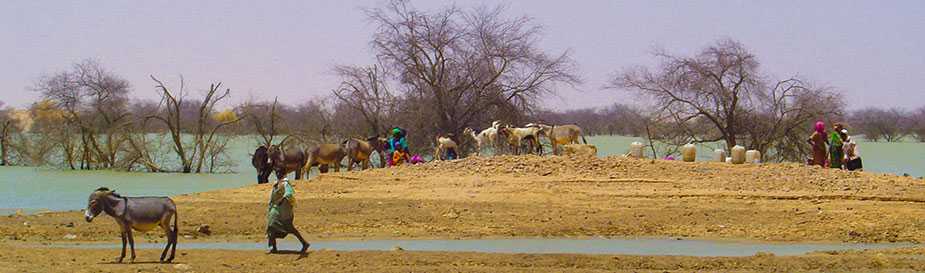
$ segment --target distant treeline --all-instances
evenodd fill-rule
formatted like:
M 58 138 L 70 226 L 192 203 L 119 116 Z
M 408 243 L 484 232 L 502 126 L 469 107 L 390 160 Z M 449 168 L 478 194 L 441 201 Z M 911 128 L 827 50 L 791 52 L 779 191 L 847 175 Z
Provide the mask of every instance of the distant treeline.
M 909 110 L 897 108 L 892 108 L 886 109 L 873 107 L 869 108 L 865 108 L 851 112 L 846 119 L 847 125 L 854 129 L 852 134 L 859 134 L 864 135 L 866 139 L 873 141 L 897 142 L 910 138 L 920 142 L 925 142 L 925 106 L 913 110 Z
M 646 134 L 645 126 L 646 118 L 645 111 L 634 106 L 619 104 L 615 104 L 608 107 L 597 107 L 576 109 L 559 111 L 547 110 L 539 110 L 533 116 L 536 121 L 549 124 L 575 124 L 580 126 L 587 135 L 614 135 L 644 137 Z
M 912 110 L 897 108 L 883 108 L 871 107 L 850 111 L 845 116 L 829 118 L 831 121 L 843 123 L 848 126 L 852 135 L 861 135 L 869 141 L 880 142 L 895 142 L 909 140 L 925 142 L 925 106 Z M 580 124 L 588 135 L 613 135 L 645 137 L 645 111 L 633 106 L 617 104 L 607 107 L 595 107 L 567 110 L 563 111 L 541 110 L 534 115 L 537 120 L 555 124 Z

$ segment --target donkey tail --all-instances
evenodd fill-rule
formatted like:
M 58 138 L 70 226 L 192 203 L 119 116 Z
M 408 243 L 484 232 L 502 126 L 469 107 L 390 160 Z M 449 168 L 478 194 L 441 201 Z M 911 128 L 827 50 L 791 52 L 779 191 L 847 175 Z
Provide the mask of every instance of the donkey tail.
M 178 217 L 178 212 L 176 212 L 174 213 L 173 222 L 173 232 L 175 235 L 173 236 L 178 236 L 179 232 Z
M 588 144 L 587 140 L 586 139 L 584 134 L 581 135 L 582 141 L 585 143 L 583 144 Z

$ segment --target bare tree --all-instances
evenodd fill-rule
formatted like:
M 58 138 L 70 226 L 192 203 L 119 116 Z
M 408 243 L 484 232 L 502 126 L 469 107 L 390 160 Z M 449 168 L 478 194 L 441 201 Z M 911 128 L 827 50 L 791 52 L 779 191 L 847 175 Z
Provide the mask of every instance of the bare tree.
M 261 145 L 269 146 L 275 144 L 274 139 L 285 133 L 285 122 L 281 112 L 285 110 L 285 106 L 278 103 L 278 98 L 274 98 L 273 103 L 248 101 L 238 107 L 238 112 L 242 112 L 249 129 L 256 132 L 261 141 Z
M 13 117 L 16 121 L 14 127 L 16 129 L 10 137 L 9 146 L 18 160 L 20 164 L 39 166 L 52 163 L 53 154 L 58 147 L 65 152 L 63 156 L 71 159 L 65 161 L 71 169 L 75 168 L 73 160 L 74 154 L 73 150 L 75 139 L 71 130 L 74 126 L 66 123 L 65 112 L 57 107 L 56 103 L 46 100 L 42 100 L 31 105 L 29 109 L 12 111 Z
M 186 103 L 185 84 L 181 76 L 179 91 L 172 92 L 165 84 L 153 76 L 150 78 L 157 83 L 157 88 L 162 98 L 162 103 L 165 107 L 162 114 L 149 116 L 149 118 L 161 121 L 168 129 L 174 144 L 174 151 L 177 155 L 181 163 L 182 173 L 188 173 L 192 172 L 201 173 L 203 165 L 207 159 L 207 154 L 215 142 L 217 136 L 223 128 L 238 122 L 242 119 L 237 117 L 229 120 L 214 120 L 215 106 L 230 95 L 230 89 L 221 90 L 221 83 L 212 83 L 201 100 L 192 102 L 197 110 L 193 128 L 185 128 L 181 126 L 186 122 L 181 115 Z M 185 133 L 191 134 L 192 139 L 191 143 L 185 143 L 183 137 Z
M 654 99 L 660 112 L 665 111 L 670 116 L 675 116 L 678 125 L 685 125 L 688 121 L 701 117 L 706 118 L 718 132 L 715 138 L 699 139 L 692 139 L 693 142 L 710 142 L 725 140 L 728 147 L 736 146 L 739 133 L 738 115 L 751 106 L 752 93 L 759 85 L 760 75 L 757 70 L 759 65 L 755 57 L 739 43 L 731 40 L 723 40 L 702 50 L 699 54 L 691 57 L 674 56 L 660 50 L 654 54 L 661 60 L 661 64 L 653 71 L 643 67 L 636 67 L 625 71 L 611 82 L 611 87 L 629 89 Z
M 4 104 L 1 100 L 0 103 L 0 166 L 6 166 L 11 165 L 7 158 L 10 150 L 9 143 L 11 135 L 18 129 L 16 120 L 13 117 L 13 111 L 16 111 L 11 107 L 5 109 Z
M 778 82 L 765 93 L 757 98 L 756 109 L 745 114 L 741 120 L 741 126 L 748 142 L 748 148 L 759 150 L 767 160 L 802 162 L 811 151 L 809 146 L 805 144 L 807 133 L 816 120 L 841 120 L 844 115 L 843 103 L 840 97 L 829 89 L 816 87 L 799 80 L 789 79 Z
M 738 42 L 731 40 L 721 40 L 692 56 L 677 56 L 661 51 L 656 51 L 655 56 L 662 62 L 653 69 L 638 67 L 627 69 L 611 81 L 609 88 L 632 90 L 654 101 L 657 120 L 671 123 L 669 129 L 678 131 L 673 137 L 687 136 L 684 142 L 699 143 L 724 141 L 728 150 L 742 141 L 745 147 L 761 150 L 765 155 L 772 147 L 780 149 L 781 145 L 794 146 L 799 144 L 780 141 L 792 138 L 803 138 L 800 129 L 813 119 L 829 114 L 840 113 L 842 105 L 839 98 L 824 88 L 815 88 L 796 77 L 770 83 L 759 69 L 760 65 L 756 57 Z M 789 160 L 800 160 L 796 155 L 780 156 Z
M 570 84 L 579 82 L 578 77 L 573 73 L 575 65 L 568 51 L 551 57 L 537 47 L 542 30 L 528 17 L 506 18 L 502 8 L 477 8 L 467 12 L 451 6 L 432 12 L 426 12 L 413 8 L 407 1 L 395 0 L 380 8 L 366 10 L 368 17 L 377 27 L 372 43 L 373 50 L 386 66 L 397 74 L 407 98 L 424 104 L 417 109 L 430 112 L 430 116 L 435 117 L 435 126 L 438 131 L 460 133 L 464 127 L 472 125 L 486 112 L 506 104 L 514 104 L 523 112 L 532 109 L 541 95 L 551 93 L 555 84 L 560 83 Z
M 910 120 L 910 132 L 915 135 L 917 140 L 920 142 L 925 142 L 925 106 L 923 106 L 914 111 L 911 115 Z
M 124 129 L 129 124 L 128 117 L 128 112 L 126 108 L 130 86 L 128 81 L 103 68 L 98 62 L 90 60 L 74 64 L 73 69 L 42 78 L 34 87 L 41 92 L 45 99 L 55 102 L 59 108 L 65 111 L 67 122 L 77 126 L 81 140 L 80 156 L 81 168 L 86 169 L 94 168 L 93 163 L 100 164 L 96 167 L 107 168 L 115 167 L 117 154 L 121 151 L 125 140 Z
M 335 126 L 333 109 L 329 109 L 328 104 L 323 98 L 314 98 L 294 107 L 293 111 L 287 115 L 287 122 L 291 136 L 296 137 L 300 143 L 308 145 L 319 143 L 332 143 L 347 137 L 335 127 L 341 127 L 346 125 Z M 349 130 L 349 128 L 340 128 L 345 129 Z
M 344 105 L 359 113 L 363 118 L 368 129 L 368 135 L 378 135 L 386 130 L 384 123 L 387 116 L 393 112 L 395 104 L 395 98 L 388 88 L 386 80 L 387 74 L 379 64 L 367 67 L 343 66 L 336 66 L 334 71 L 341 79 L 341 85 L 331 93 Z
M 163 170 L 159 162 L 162 155 L 164 143 L 166 127 L 163 129 L 158 128 L 158 121 L 149 117 L 158 115 L 160 110 L 160 103 L 156 101 L 135 101 L 132 106 L 132 112 L 133 120 L 132 125 L 129 129 L 130 133 L 127 140 L 129 148 L 129 151 L 125 157 L 127 169 L 131 169 L 138 163 L 150 172 L 162 172 Z

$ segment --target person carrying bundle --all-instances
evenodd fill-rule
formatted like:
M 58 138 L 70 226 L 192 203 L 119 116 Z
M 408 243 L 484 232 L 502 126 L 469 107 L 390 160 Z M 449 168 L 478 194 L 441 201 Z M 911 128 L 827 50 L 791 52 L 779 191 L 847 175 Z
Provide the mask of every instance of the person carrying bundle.
M 294 218 L 293 207 L 295 200 L 294 195 L 295 191 L 289 182 L 287 178 L 277 180 L 272 189 L 268 205 L 267 222 L 268 254 L 274 253 L 278 252 L 276 239 L 283 238 L 289 234 L 293 234 L 301 242 L 302 246 L 300 253 L 305 253 L 310 245 L 303 238 L 293 223 Z

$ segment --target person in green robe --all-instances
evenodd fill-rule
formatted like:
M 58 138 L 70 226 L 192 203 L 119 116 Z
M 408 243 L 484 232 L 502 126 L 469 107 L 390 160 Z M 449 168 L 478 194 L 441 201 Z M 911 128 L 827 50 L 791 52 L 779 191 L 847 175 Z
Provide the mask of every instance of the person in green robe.
M 268 253 L 277 253 L 277 244 L 276 239 L 285 237 L 289 234 L 295 235 L 302 244 L 301 253 L 305 253 L 310 245 L 303 238 L 293 223 L 294 216 L 293 212 L 294 196 L 294 189 L 289 183 L 287 178 L 283 178 L 282 180 L 278 180 L 273 186 L 268 206 L 268 211 L 267 222 Z
M 839 132 L 845 127 L 839 123 L 835 123 L 833 127 L 834 127 L 834 131 L 830 135 L 829 140 L 830 168 L 842 169 L 842 167 L 844 160 L 844 140 Z

